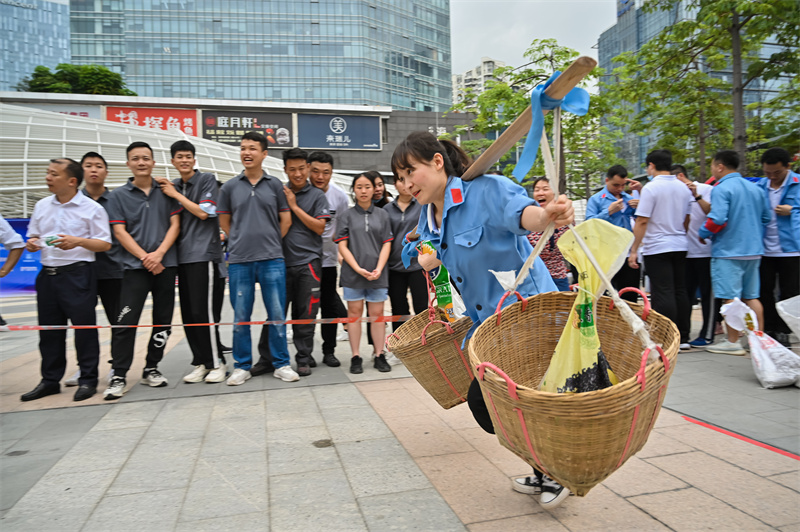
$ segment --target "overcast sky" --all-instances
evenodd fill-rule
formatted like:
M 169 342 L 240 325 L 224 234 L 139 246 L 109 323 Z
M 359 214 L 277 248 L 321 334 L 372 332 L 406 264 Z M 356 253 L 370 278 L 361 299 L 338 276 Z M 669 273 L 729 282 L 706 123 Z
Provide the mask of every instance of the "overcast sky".
M 454 74 L 461 73 L 479 64 L 481 57 L 487 56 L 515 67 L 523 64 L 523 54 L 533 39 L 554 38 L 562 45 L 575 49 L 582 55 L 588 55 L 597 59 L 596 44 L 600 34 L 616 22 L 616 0 L 450 0 L 451 25 L 452 66 Z

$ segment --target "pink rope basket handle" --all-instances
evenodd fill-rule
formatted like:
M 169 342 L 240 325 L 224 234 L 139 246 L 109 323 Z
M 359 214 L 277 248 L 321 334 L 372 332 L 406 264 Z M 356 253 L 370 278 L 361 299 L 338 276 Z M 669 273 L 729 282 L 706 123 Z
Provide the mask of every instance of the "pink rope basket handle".
M 497 317 L 496 324 L 500 325 L 502 310 L 502 306 L 507 297 L 512 293 L 510 291 L 505 293 L 499 301 L 496 310 Z M 522 311 L 524 312 L 526 308 L 527 304 L 527 300 L 521 296 L 521 295 L 518 291 L 514 291 L 513 294 L 517 297 L 518 301 L 522 301 Z
M 646 321 L 651 309 L 651 305 L 649 300 L 646 295 L 643 291 L 637 288 L 631 287 L 625 287 L 618 291 L 619 295 L 630 292 L 636 292 L 642 297 L 644 305 L 642 315 L 642 320 Z M 609 309 L 614 309 L 614 304 L 613 299 L 610 303 Z

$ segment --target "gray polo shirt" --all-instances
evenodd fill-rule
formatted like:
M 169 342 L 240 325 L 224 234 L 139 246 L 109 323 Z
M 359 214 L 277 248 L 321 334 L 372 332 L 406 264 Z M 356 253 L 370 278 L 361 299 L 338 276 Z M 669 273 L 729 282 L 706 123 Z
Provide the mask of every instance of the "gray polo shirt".
M 393 240 L 389 216 L 383 209 L 373 205 L 366 211 L 357 205 L 346 211 L 338 221 L 339 225 L 335 242 L 347 241 L 348 247 L 359 266 L 369 271 L 374 270 L 377 265 L 381 249 L 385 243 Z M 378 280 L 369 281 L 354 271 L 345 260 L 342 265 L 340 286 L 355 289 L 388 288 L 388 268 L 384 268 Z
M 421 269 L 416 257 L 412 259 L 410 267 L 406 269 L 403 264 L 401 255 L 404 245 L 405 235 L 415 229 L 421 212 L 421 206 L 416 199 L 412 198 L 410 203 L 404 212 L 398 206 L 396 200 L 389 203 L 382 208 L 389 215 L 392 233 L 395 237 L 392 243 L 392 250 L 387 265 L 389 270 L 402 272 L 407 271 L 416 271 Z
M 228 244 L 229 260 L 230 264 L 280 259 L 284 258 L 281 235 L 279 213 L 289 210 L 282 184 L 276 177 L 270 176 L 264 172 L 256 185 L 252 185 L 244 173 L 226 182 L 220 190 L 217 214 L 231 214 L 231 224 Z
M 107 209 L 111 225 L 124 224 L 127 232 L 144 251 L 149 253 L 157 250 L 163 241 L 170 227 L 171 216 L 178 216 L 183 209 L 176 201 L 163 194 L 157 182 L 153 178 L 149 195 L 134 185 L 132 176 L 126 184 L 111 192 Z M 124 270 L 145 269 L 139 257 L 135 257 L 122 247 L 121 259 Z M 177 267 L 177 255 L 176 246 L 172 245 L 161 260 L 164 267 Z
M 95 253 L 95 271 L 98 280 L 117 279 L 123 279 L 122 253 L 126 251 L 121 246 L 116 238 L 112 228 L 111 233 L 112 245 L 109 251 Z M 108 213 L 111 191 L 105 188 L 103 194 L 95 201 L 101 205 Z M 85 188 L 81 190 L 85 196 L 91 198 L 91 196 Z
M 219 187 L 213 174 L 198 171 L 186 182 L 179 178 L 173 181 L 175 188 L 188 199 L 197 204 L 209 215 L 204 221 L 185 209 L 181 212 L 181 231 L 177 242 L 178 250 L 178 264 L 185 264 L 204 262 L 221 262 L 223 257 L 220 239 L 219 222 L 217 217 L 216 210 L 219 194 Z
M 309 264 L 313 260 L 321 259 L 322 253 L 322 236 L 317 234 L 307 227 L 296 215 L 292 212 L 292 225 L 283 240 L 283 245 L 286 267 Z M 303 189 L 295 193 L 298 207 L 314 218 L 328 220 L 330 219 L 327 200 L 324 192 L 307 182 Z
M 338 219 L 346 212 L 349 207 L 348 198 L 345 192 L 335 184 L 330 183 L 328 189 L 325 193 L 329 207 L 330 218 L 322 235 L 323 245 L 323 254 L 322 267 L 338 267 L 338 249 L 337 244 L 333 241 L 336 235 L 338 224 Z

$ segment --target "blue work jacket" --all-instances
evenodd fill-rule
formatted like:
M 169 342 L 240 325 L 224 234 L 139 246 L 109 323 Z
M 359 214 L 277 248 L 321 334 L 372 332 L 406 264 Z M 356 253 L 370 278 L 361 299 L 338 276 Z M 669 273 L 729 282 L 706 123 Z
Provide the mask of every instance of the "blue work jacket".
M 785 182 L 784 191 L 779 202 L 780 205 L 791 205 L 792 209 L 790 215 L 786 216 L 782 216 L 776 215 L 776 219 L 779 239 L 782 251 L 787 253 L 800 251 L 800 175 L 790 170 Z M 769 184 L 770 180 L 767 178 L 763 178 L 757 183 L 765 192 L 765 194 L 769 195 Z
M 616 226 L 632 231 L 632 221 L 635 209 L 629 206 L 629 201 L 634 199 L 629 193 L 621 192 L 624 208 L 609 216 L 608 207 L 617 199 L 605 186 L 602 190 L 590 197 L 587 203 L 585 218 L 587 220 L 598 218 L 606 221 Z
M 763 189 L 742 177 L 737 171 L 725 176 L 715 184 L 711 194 L 711 209 L 704 224 L 698 231 L 700 238 L 712 240 L 711 257 L 718 258 L 760 256 L 764 253 L 763 237 L 765 228 L 771 218 L 769 201 Z
M 530 232 L 520 226 L 523 209 L 537 203 L 528 197 L 524 189 L 503 176 L 485 175 L 470 181 L 463 181 L 457 177 L 450 177 L 446 186 L 441 226 L 438 234 L 429 226 L 428 215 L 431 205 L 423 205 L 417 229 L 421 241 L 429 240 L 437 250 L 437 255 L 449 272 L 451 278 L 461 294 L 469 316 L 475 324 L 468 337 L 480 323 L 492 315 L 505 291 L 489 270 L 518 272 L 533 249 L 526 236 Z M 538 256 L 530 273 L 518 290 L 524 298 L 540 293 L 557 290 L 543 261 Z M 417 241 L 405 243 L 404 259 L 417 255 Z M 515 297 L 511 296 L 504 301 L 505 306 L 517 301 Z

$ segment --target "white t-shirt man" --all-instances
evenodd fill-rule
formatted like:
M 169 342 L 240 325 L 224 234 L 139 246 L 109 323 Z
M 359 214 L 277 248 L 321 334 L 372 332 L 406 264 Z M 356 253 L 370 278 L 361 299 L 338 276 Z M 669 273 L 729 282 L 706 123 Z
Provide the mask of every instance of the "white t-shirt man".
M 690 206 L 694 200 L 687 186 L 672 175 L 657 175 L 647 186 L 642 189 L 641 196 L 635 215 L 650 218 L 639 252 L 640 256 L 645 256 L 671 252 L 688 251 L 688 245 L 684 223 L 686 217 L 690 212 Z

